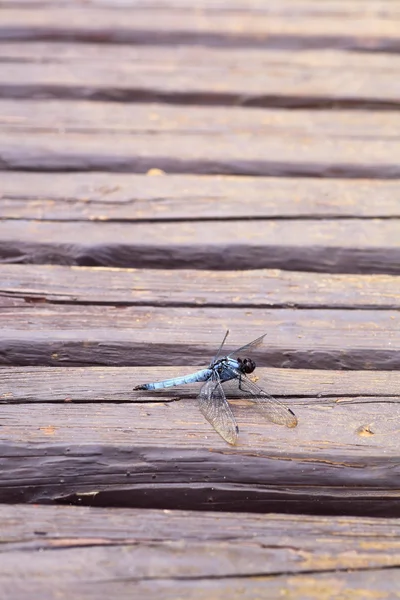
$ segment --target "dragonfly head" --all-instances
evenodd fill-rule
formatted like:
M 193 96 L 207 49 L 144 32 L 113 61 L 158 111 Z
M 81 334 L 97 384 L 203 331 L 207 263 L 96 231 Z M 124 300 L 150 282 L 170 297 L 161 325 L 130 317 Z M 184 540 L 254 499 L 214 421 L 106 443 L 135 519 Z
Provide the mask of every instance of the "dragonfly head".
M 255 362 L 251 359 L 250 358 L 246 358 L 242 359 L 238 358 L 237 360 L 240 366 L 240 368 L 241 372 L 245 374 L 249 374 L 253 372 L 255 370 L 256 366 Z

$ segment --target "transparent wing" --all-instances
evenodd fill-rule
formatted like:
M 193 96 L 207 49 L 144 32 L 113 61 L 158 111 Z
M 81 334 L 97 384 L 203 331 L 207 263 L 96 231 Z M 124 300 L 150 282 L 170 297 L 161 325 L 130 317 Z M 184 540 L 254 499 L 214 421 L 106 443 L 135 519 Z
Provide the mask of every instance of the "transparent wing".
M 202 387 L 198 398 L 200 410 L 204 416 L 222 438 L 232 445 L 236 444 L 238 436 L 238 427 L 225 396 L 225 394 L 218 376 L 214 373 L 212 377 Z
M 235 350 L 228 355 L 228 357 L 236 357 L 243 352 L 248 350 L 252 350 L 260 346 L 263 342 L 264 338 L 267 334 L 263 334 L 263 335 L 249 343 Z
M 218 359 L 221 354 L 222 349 L 229 334 L 229 330 L 227 330 L 219 348 L 212 362 L 213 363 Z
M 254 408 L 266 418 L 274 423 L 284 425 L 291 428 L 296 427 L 298 422 L 296 416 L 289 408 L 266 392 L 244 375 L 232 368 L 228 369 L 232 371 L 232 380 L 223 384 L 228 384 L 233 385 L 235 390 L 235 397 L 242 397 L 250 401 L 254 404 Z

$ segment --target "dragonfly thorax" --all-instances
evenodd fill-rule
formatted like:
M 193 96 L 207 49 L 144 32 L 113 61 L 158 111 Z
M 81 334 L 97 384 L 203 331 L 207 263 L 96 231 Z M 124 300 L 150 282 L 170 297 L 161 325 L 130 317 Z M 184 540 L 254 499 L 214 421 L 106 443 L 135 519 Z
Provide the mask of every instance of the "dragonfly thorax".
M 213 369 L 224 379 L 228 379 L 233 377 L 227 377 L 232 371 L 237 373 L 239 371 L 243 374 L 250 374 L 255 370 L 256 366 L 255 362 L 249 358 L 240 358 L 234 359 L 229 357 L 225 357 L 216 361 L 209 366 Z

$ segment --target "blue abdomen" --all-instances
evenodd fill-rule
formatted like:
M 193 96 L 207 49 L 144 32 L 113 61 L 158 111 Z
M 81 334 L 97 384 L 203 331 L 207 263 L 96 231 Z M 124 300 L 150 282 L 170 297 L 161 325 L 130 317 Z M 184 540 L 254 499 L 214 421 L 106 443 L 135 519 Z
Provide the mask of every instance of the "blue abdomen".
M 209 379 L 212 374 L 211 369 L 204 369 L 189 375 L 165 380 L 158 382 L 142 384 L 135 389 L 152 390 L 161 389 L 192 383 L 200 382 Z

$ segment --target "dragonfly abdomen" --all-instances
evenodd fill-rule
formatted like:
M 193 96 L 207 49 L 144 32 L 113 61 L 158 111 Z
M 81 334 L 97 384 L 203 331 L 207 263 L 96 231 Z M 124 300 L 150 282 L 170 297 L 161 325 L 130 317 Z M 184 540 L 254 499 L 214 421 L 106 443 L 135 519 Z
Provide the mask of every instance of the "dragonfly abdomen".
M 173 378 L 169 379 L 158 382 L 142 384 L 134 389 L 147 390 L 154 390 L 161 389 L 192 383 L 205 381 L 211 377 L 212 373 L 212 369 L 204 369 L 191 374 L 181 377 Z

